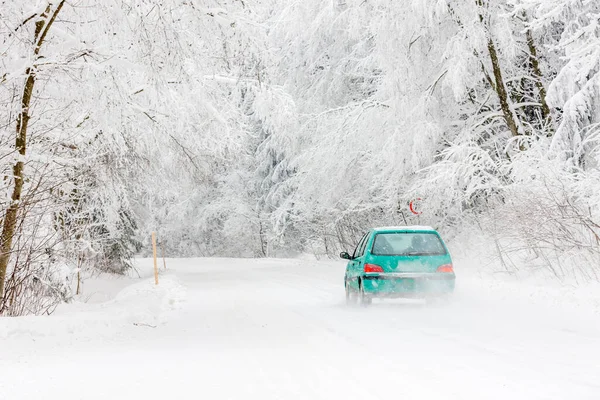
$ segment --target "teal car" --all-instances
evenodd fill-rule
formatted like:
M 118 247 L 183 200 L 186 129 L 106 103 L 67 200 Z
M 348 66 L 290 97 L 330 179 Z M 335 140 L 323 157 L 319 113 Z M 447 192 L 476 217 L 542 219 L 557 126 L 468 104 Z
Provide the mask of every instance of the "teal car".
M 455 286 L 455 275 L 450 254 L 445 244 L 437 231 L 429 227 L 385 227 L 372 229 L 361 238 L 352 255 L 346 252 L 341 252 L 340 257 L 348 260 L 344 280 L 346 299 L 349 304 L 358 302 L 363 305 L 371 304 L 373 298 L 431 298 L 447 296 L 453 293 Z

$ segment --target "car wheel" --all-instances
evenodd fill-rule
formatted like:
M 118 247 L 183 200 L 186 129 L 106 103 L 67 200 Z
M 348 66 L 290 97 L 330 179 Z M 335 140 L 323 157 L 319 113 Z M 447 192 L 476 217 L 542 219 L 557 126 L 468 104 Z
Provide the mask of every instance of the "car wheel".
M 365 293 L 363 287 L 362 282 L 360 282 L 359 287 L 358 297 L 360 305 L 364 306 L 368 306 L 372 304 L 372 298 Z
M 348 281 L 345 281 L 345 290 L 346 304 L 348 305 L 352 305 L 356 304 L 357 297 L 355 292 L 352 289 Z

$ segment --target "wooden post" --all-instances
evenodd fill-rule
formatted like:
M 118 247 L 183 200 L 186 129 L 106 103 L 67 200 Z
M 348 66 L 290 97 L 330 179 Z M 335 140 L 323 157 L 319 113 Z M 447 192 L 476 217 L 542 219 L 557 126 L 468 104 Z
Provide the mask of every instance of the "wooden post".
M 155 232 L 152 232 L 152 241 L 153 251 L 154 271 L 155 281 L 155 285 L 159 284 L 158 276 L 157 257 L 156 240 L 156 236 Z
M 77 282 L 76 295 L 82 294 L 81 293 L 81 272 L 82 271 L 78 270 L 77 275 Z
M 165 270 L 167 269 L 166 264 L 165 254 L 164 249 L 164 242 L 161 241 L 160 245 L 161 249 L 161 253 L 163 261 L 164 269 Z

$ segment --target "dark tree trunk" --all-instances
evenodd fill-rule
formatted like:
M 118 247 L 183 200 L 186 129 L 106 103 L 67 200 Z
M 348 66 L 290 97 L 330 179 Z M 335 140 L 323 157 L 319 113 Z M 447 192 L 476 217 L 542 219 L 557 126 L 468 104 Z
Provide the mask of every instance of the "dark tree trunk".
M 49 3 L 47 8 L 38 18 L 35 24 L 34 58 L 33 65 L 26 70 L 26 78 L 21 100 L 21 110 L 17 118 L 15 147 L 20 156 L 18 160 L 13 167 L 13 177 L 14 183 L 10 205 L 5 214 L 0 241 L 0 300 L 3 296 L 7 270 L 11 255 L 13 240 L 17 224 L 18 215 L 21 208 L 21 198 L 24 180 L 24 163 L 23 159 L 26 154 L 28 124 L 30 117 L 30 105 L 36 79 L 37 62 L 42 45 L 49 30 L 66 1 L 62 0 L 51 14 L 52 7 Z M 3 300 L 0 306 L 0 312 L 2 312 L 4 304 Z
M 507 125 L 513 136 L 519 136 L 519 131 L 513 111 L 510 105 L 510 100 L 506 88 L 502 73 L 502 70 L 500 65 L 496 48 L 491 37 L 488 41 L 488 49 L 495 79 L 495 90 L 498 96 L 503 114 Z
M 535 79 L 535 83 L 539 93 L 543 121 L 552 127 L 552 117 L 550 109 L 547 103 L 547 92 L 542 80 L 543 76 L 539 63 L 537 50 L 531 29 L 526 29 L 526 36 L 528 48 L 529 49 L 531 66 Z
M 479 17 L 480 21 L 484 27 L 488 38 L 487 48 L 492 66 L 495 84 L 491 86 L 495 91 L 497 93 L 503 115 L 512 136 L 516 137 L 520 135 L 517 122 L 510 103 L 510 99 L 508 95 L 499 60 L 498 53 L 489 28 L 489 23 L 486 19 L 483 8 L 486 6 L 486 0 L 476 0 L 476 4 L 480 8 L 479 13 Z

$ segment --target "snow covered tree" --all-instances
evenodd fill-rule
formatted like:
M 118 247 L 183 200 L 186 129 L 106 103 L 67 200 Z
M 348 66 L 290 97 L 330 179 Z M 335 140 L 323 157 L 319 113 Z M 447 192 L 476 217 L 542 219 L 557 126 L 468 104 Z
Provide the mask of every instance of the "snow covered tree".
M 32 5 L 2 1 L 0 32 L 0 169 L 3 173 L 0 268 L 3 313 L 45 312 L 72 295 L 71 282 L 84 271 L 126 272 L 135 254 L 149 254 L 149 232 L 156 231 L 168 254 L 206 256 L 222 255 L 252 257 L 301 253 L 333 254 L 349 248 L 368 227 L 381 224 L 425 223 L 459 234 L 467 224 L 477 224 L 496 241 L 499 254 L 512 243 L 526 243 L 523 262 L 565 263 L 544 250 L 550 241 L 572 243 L 563 249 L 574 258 L 591 261 L 597 254 L 598 189 L 598 115 L 600 63 L 599 5 L 589 0 L 413 0 L 406 2 L 347 0 L 310 0 L 292 3 L 281 0 L 177 1 L 39 1 Z M 534 217 L 553 227 L 538 235 L 528 229 Z M 423 216 L 408 213 L 407 203 L 422 197 Z M 528 216 L 522 205 L 532 201 L 539 205 Z

